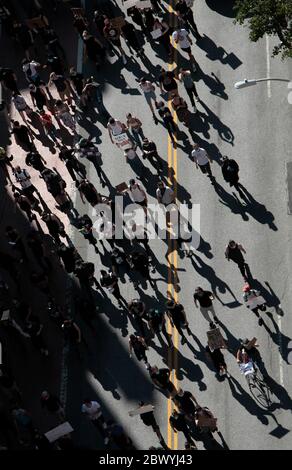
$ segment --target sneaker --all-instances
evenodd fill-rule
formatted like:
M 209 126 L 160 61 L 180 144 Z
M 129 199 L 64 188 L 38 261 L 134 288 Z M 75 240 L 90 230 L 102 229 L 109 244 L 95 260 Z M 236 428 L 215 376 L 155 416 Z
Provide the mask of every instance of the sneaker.
M 186 342 L 187 341 L 185 337 L 182 337 L 181 339 L 181 343 L 183 346 Z
M 217 316 L 214 316 L 214 320 L 216 324 L 217 323 L 218 325 L 219 321 L 219 320 Z
M 226 371 L 226 377 L 229 378 L 231 377 L 228 371 Z
M 126 65 L 127 63 L 127 59 L 125 55 L 122 55 L 123 64 Z
M 214 323 L 212 322 L 210 322 L 209 325 L 210 329 L 212 329 L 216 327 Z
M 258 322 L 259 326 L 262 326 L 263 324 L 263 319 L 261 318 L 259 318 Z

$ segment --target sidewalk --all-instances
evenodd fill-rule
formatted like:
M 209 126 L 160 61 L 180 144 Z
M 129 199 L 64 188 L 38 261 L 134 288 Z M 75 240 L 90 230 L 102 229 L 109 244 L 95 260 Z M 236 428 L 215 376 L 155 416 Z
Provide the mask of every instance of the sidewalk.
M 31 344 L 30 340 L 19 335 L 15 330 L 6 328 L 0 325 L 0 338 L 8 363 L 16 380 L 18 386 L 22 393 L 23 407 L 32 414 L 34 426 L 42 432 L 46 432 L 57 424 L 56 419 L 42 411 L 40 404 L 40 394 L 45 389 L 56 395 L 60 395 L 62 371 L 62 362 L 64 342 L 62 332 L 48 317 L 46 310 L 47 306 L 47 297 L 35 286 L 31 283 L 30 278 L 32 271 L 41 272 L 40 265 L 26 246 L 29 262 L 23 264 L 20 268 L 20 277 L 17 285 L 6 271 L 2 269 L 0 259 L 0 275 L 8 284 L 13 297 L 17 297 L 31 305 L 33 313 L 39 316 L 44 326 L 43 332 L 50 354 L 48 358 L 40 355 Z M 5 183 L 3 172 L 0 171 L 0 251 L 9 254 L 13 253 L 7 242 L 5 235 L 5 227 L 10 225 L 16 228 L 24 240 L 29 231 L 37 228 L 35 221 L 30 223 L 24 214 L 15 206 L 10 185 Z M 14 167 L 18 165 L 27 169 L 31 176 L 32 183 L 37 187 L 49 208 L 54 213 L 64 222 L 66 228 L 70 225 L 67 216 L 55 208 L 55 201 L 47 191 L 45 184 L 39 177 L 39 173 L 30 167 L 26 168 L 25 161 L 26 152 L 15 143 L 14 136 L 9 140 L 8 126 L 3 114 L 0 112 L 0 145 L 6 147 L 9 154 L 14 156 L 12 163 Z M 53 267 L 49 273 L 49 285 L 58 305 L 64 306 L 70 302 L 68 295 L 68 287 L 71 281 L 66 272 L 61 268 L 57 258 L 52 251 L 54 247 L 45 225 L 37 217 L 45 233 L 44 240 L 47 252 Z M 67 5 L 60 5 L 58 9 L 58 16 L 51 14 L 52 25 L 59 36 L 66 51 L 69 65 L 76 65 L 77 41 L 77 35 L 68 19 L 70 12 Z M 15 44 L 3 34 L 1 40 L 2 46 L 0 54 L 1 66 L 13 68 L 19 78 L 20 89 L 27 102 L 31 105 L 27 84 L 20 67 L 23 54 L 21 50 L 15 50 Z M 72 181 L 66 168 L 46 139 L 40 140 L 40 133 L 38 128 L 31 127 L 36 136 L 34 141 L 37 149 L 47 162 L 47 167 L 51 168 L 55 167 L 67 184 L 66 190 L 70 194 L 72 187 Z M 0 409 L 7 409 L 7 399 L 0 393 Z M 9 116 L 22 122 L 21 116 L 12 108 Z M 72 138 L 65 132 L 63 139 L 69 144 Z M 0 447 L 3 440 L 0 429 Z M 12 181 L 15 181 L 13 176 L 10 172 Z M 66 17 L 66 30 L 64 27 L 65 19 Z M 51 95 L 56 96 L 53 89 Z M 6 53 L 13 50 L 13 54 Z M 17 446 L 15 442 L 13 447 Z

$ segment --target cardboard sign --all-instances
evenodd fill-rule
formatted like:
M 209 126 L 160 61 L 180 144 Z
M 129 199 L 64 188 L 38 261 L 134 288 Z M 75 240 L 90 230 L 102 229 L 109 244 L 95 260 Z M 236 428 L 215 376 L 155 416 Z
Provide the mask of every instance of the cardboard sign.
M 47 439 L 48 439 L 50 443 L 55 441 L 61 437 L 70 433 L 74 430 L 70 424 L 69 422 L 66 422 L 56 427 L 44 434 Z
M 143 9 L 152 8 L 152 5 L 150 0 L 141 0 L 136 2 L 136 7 L 140 9 Z
M 258 306 L 265 304 L 265 299 L 261 296 L 251 295 L 246 302 L 247 309 L 248 308 L 252 310 Z
M 118 193 L 119 191 L 119 193 L 127 190 L 128 189 L 128 185 L 124 182 L 121 183 L 115 187 L 117 191 Z
M 113 28 L 121 29 L 121 27 L 125 25 L 125 21 L 124 17 L 115 17 L 117 18 L 112 18 L 110 19 L 110 23 Z
M 151 33 L 152 38 L 155 40 L 161 37 L 162 35 L 163 34 L 161 29 L 160 28 L 153 30 Z
M 138 408 L 130 411 L 128 412 L 129 416 L 133 417 L 134 416 L 143 414 L 149 412 L 153 411 L 155 407 L 152 405 L 145 405 L 143 406 Z
M 133 8 L 131 7 L 136 6 L 137 0 L 124 0 L 124 5 L 127 9 L 129 8 Z
M 1 321 L 7 321 L 10 317 L 10 310 L 4 310 L 2 313 Z
M 43 28 L 49 25 L 47 18 L 44 16 L 40 16 L 31 19 L 27 19 L 26 22 L 27 26 L 31 29 L 38 28 Z
M 114 135 L 112 136 L 114 141 L 118 146 L 124 150 L 127 150 L 132 148 L 132 144 L 127 134 L 126 133 L 122 133 L 115 136 Z
M 219 328 L 217 328 L 207 331 L 208 344 L 211 351 L 213 352 L 215 349 L 226 348 L 226 345 L 223 337 Z

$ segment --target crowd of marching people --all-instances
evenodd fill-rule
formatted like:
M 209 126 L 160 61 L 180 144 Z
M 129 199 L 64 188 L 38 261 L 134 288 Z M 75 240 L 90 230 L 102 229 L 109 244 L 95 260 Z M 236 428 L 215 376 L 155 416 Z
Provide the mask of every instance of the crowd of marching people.
M 210 440 L 215 443 L 214 433 L 218 430 L 216 416 L 206 407 L 200 405 L 191 391 L 175 387 L 170 378 L 170 369 L 150 364 L 149 351 L 153 338 L 165 339 L 168 351 L 174 347 L 167 329 L 167 322 L 178 331 L 182 346 L 195 336 L 189 325 L 188 314 L 181 303 L 169 298 L 158 308 L 150 308 L 141 298 L 125 299 L 120 288 L 122 274 L 126 271 L 135 288 L 156 288 L 152 273 L 155 269 L 150 240 L 143 226 L 133 223 L 125 245 L 115 239 L 117 211 L 112 194 L 107 194 L 108 178 L 99 163 L 101 155 L 91 136 L 85 139 L 79 133 L 79 119 L 93 106 L 105 121 L 109 140 L 125 151 L 125 164 L 129 164 L 135 173 L 128 184 L 117 191 L 117 195 L 127 196 L 148 215 L 148 195 L 140 165 L 142 159 L 148 159 L 158 180 L 155 190 L 157 202 L 165 208 L 170 229 L 169 213 L 176 202 L 176 191 L 167 180 L 167 170 L 154 142 L 146 135 L 142 125 L 151 115 L 155 126 L 161 122 L 174 147 L 179 126 L 191 131 L 192 118 L 199 113 L 200 98 L 193 78 L 199 66 L 195 59 L 195 42 L 200 40 L 200 28 L 194 20 L 194 0 L 173 0 L 173 14 L 167 14 L 164 0 L 151 0 L 151 8 L 127 7 L 127 0 L 118 5 L 125 13 L 119 25 L 113 19 L 110 8 L 96 10 L 91 22 L 82 11 L 68 12 L 68 21 L 73 21 L 74 27 L 83 44 L 85 55 L 101 76 L 108 54 L 117 54 L 122 69 L 133 54 L 143 62 L 146 53 L 139 37 L 155 42 L 166 58 L 166 66 L 161 68 L 155 82 L 147 76 L 140 78 L 138 87 L 149 108 L 149 115 L 140 116 L 138 111 L 127 113 L 123 123 L 108 112 L 103 97 L 101 84 L 94 75 L 88 77 L 68 63 L 65 50 L 51 23 L 41 10 L 36 12 L 37 21 L 32 29 L 7 10 L 1 15 L 6 33 L 23 48 L 22 72 L 29 92 L 24 96 L 19 85 L 19 78 L 13 70 L 4 66 L 0 68 L 0 79 L 11 106 L 10 134 L 17 146 L 26 153 L 22 162 L 6 148 L 0 147 L 0 170 L 15 204 L 30 224 L 30 232 L 25 236 L 13 225 L 3 226 L 10 251 L 0 253 L 0 267 L 6 275 L 0 278 L 1 326 L 11 329 L 31 343 L 37 353 L 49 359 L 51 352 L 46 342 L 42 319 L 21 296 L 21 274 L 24 267 L 30 282 L 46 298 L 46 313 L 82 360 L 84 340 L 82 329 L 67 307 L 58 303 L 51 281 L 56 264 L 73 278 L 80 288 L 76 307 L 83 320 L 92 328 L 103 298 L 109 298 L 127 313 L 136 330 L 128 339 L 130 359 L 134 356 L 144 365 L 154 385 L 176 405 L 169 421 L 174 432 L 182 432 L 185 438 L 185 450 L 197 449 L 196 440 Z M 0 367 L 0 385 L 11 394 L 10 424 L 21 446 L 25 444 L 22 439 L 23 430 L 30 435 L 29 447 L 42 450 L 71 448 L 75 445 L 68 434 L 51 444 L 34 425 L 32 416 L 24 407 L 20 391 L 8 367 L 2 363 Z M 90 397 L 85 397 L 80 410 L 97 429 L 106 446 L 124 449 L 135 449 L 134 443 L 119 424 L 106 418 L 99 403 Z M 258 316 L 259 326 L 264 322 L 260 313 L 267 308 L 259 292 L 250 285 L 250 273 L 244 257 L 246 251 L 240 242 L 229 240 L 224 257 L 237 265 L 243 279 L 243 300 Z M 99 256 L 101 245 L 106 249 L 108 261 L 97 276 L 94 261 L 84 261 L 68 235 L 67 224 L 83 236 Z M 194 293 L 194 307 L 198 307 L 211 332 L 220 324 L 213 303 L 216 294 L 197 286 Z M 243 200 L 246 196 L 239 180 L 239 166 L 235 160 L 224 156 L 221 162 L 222 176 Z M 218 377 L 230 377 L 223 352 L 229 346 L 223 341 L 216 349 L 209 342 L 206 346 L 206 359 L 212 363 Z M 58 397 L 45 389 L 40 396 L 41 407 L 55 417 L 58 424 L 66 423 L 66 411 Z M 212 158 L 194 139 L 191 156 L 195 166 L 216 186 L 212 170 Z M 99 227 L 103 234 L 102 239 L 96 231 L 96 222 L 85 212 L 80 215 L 74 205 L 66 182 L 62 174 L 63 170 L 75 185 L 84 207 L 91 207 L 97 210 Z M 153 428 L 162 449 L 168 449 L 152 410 L 141 400 L 137 412 L 145 426 Z M 48 139 L 50 149 L 58 155 L 61 167 L 55 168 L 43 157 L 36 138 Z M 183 54 L 190 66 L 170 71 L 168 65 L 175 62 L 177 49 Z M 100 181 L 101 192 L 88 178 L 88 165 L 94 165 Z M 45 188 L 42 192 L 32 181 L 32 175 L 38 175 Z M 188 244 L 177 241 L 177 248 L 191 255 Z M 69 133 L 72 145 L 63 145 L 62 131 Z M 41 49 L 45 51 L 46 59 L 41 61 L 38 54 Z M 13 296 L 9 285 L 11 281 L 17 287 Z M 49 196 L 55 202 L 54 208 L 46 203 Z M 44 233 L 51 235 L 49 249 Z M 33 132 L 34 125 L 40 129 L 39 137 Z M 238 362 L 248 361 L 238 353 Z M 58 2 L 52 2 L 54 9 L 58 12 Z M 181 96 L 182 91 L 187 93 L 188 101 Z M 107 210 L 111 211 L 112 219 L 106 216 Z M 7 273 L 10 281 L 4 280 Z

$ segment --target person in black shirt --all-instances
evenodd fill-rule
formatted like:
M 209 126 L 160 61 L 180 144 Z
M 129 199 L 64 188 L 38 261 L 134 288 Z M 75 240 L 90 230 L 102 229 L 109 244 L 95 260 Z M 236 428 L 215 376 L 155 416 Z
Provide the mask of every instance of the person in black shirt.
M 205 319 L 208 321 L 211 328 L 213 327 L 213 323 L 210 317 L 208 311 L 212 314 L 215 323 L 218 323 L 218 318 L 216 317 L 212 302 L 214 298 L 212 292 L 208 291 L 204 291 L 201 287 L 197 287 L 194 296 L 193 296 L 196 307 L 198 307 L 197 302 L 198 301 L 200 306 L 200 310 Z
M 149 327 L 153 335 L 157 335 L 159 338 L 162 332 L 167 341 L 169 348 L 173 347 L 173 345 L 169 335 L 168 334 L 166 328 L 166 322 L 164 313 L 162 310 L 154 309 L 150 309 L 148 312 L 147 316 Z
M 34 84 L 30 84 L 29 86 L 31 99 L 33 104 L 33 105 L 37 107 L 39 111 L 43 111 L 44 106 L 48 107 L 48 102 L 47 97 L 44 90 L 39 86 L 35 86 Z
M 0 67 L 0 80 L 3 85 L 12 92 L 14 92 L 18 94 L 20 94 L 20 92 L 17 85 L 17 78 L 13 70 L 9 68 L 6 68 Z
M 44 160 L 44 159 L 39 153 L 38 151 L 32 151 L 28 153 L 27 154 L 25 161 L 26 165 L 29 166 L 33 167 L 36 170 L 40 172 L 41 172 L 47 168 L 43 165 L 48 163 Z
M 64 73 L 64 68 L 62 63 L 59 57 L 52 54 L 48 54 L 46 65 L 43 67 L 46 68 L 48 67 L 50 69 L 49 72 L 51 73 L 53 72 L 58 75 L 63 75 Z
M 134 6 L 127 9 L 127 15 L 131 17 L 134 23 L 141 27 L 143 33 L 147 35 L 148 34 L 149 34 L 145 25 L 144 22 L 143 16 L 141 12 L 137 7 Z
M 153 285 L 153 281 L 150 277 L 149 262 L 148 256 L 143 252 L 139 251 L 133 251 L 128 257 L 128 261 L 130 265 L 130 267 L 134 269 L 139 272 L 144 279 L 149 281 L 150 284 Z M 134 283 L 135 286 L 139 285 L 138 284 L 137 278 Z
M 192 393 L 188 391 L 185 391 L 179 387 L 178 392 L 176 396 L 175 394 L 174 401 L 180 412 L 185 414 L 188 419 L 193 420 L 194 418 L 195 413 L 196 409 L 199 405 L 196 399 L 192 394 Z
M 90 217 L 86 214 L 83 214 L 85 215 L 79 217 L 74 221 L 74 225 L 77 227 L 79 232 L 83 235 L 85 239 L 89 241 L 89 243 L 93 245 L 95 248 L 96 253 L 98 253 L 97 243 L 97 239 L 94 237 L 93 232 L 93 223 Z
M 175 78 L 174 72 L 170 71 L 167 71 L 162 68 L 161 67 L 161 72 L 159 76 L 159 81 L 161 93 L 162 93 L 166 92 L 167 94 L 174 93 L 178 94 L 178 86 L 176 81 Z
M 196 26 L 193 15 L 192 8 L 187 5 L 185 0 L 178 0 L 174 8 L 180 21 L 182 25 L 183 28 L 185 26 L 184 25 L 192 27 L 196 39 L 198 39 L 201 37 Z
M 184 333 L 182 329 L 186 328 L 189 335 L 191 334 L 185 313 L 184 308 L 182 305 L 177 303 L 172 300 L 168 300 L 166 303 L 166 309 L 167 307 L 166 313 L 169 318 L 173 328 L 173 326 L 175 326 L 181 336 L 181 343 L 182 345 L 186 343 L 186 338 Z
M 14 121 L 12 120 L 13 125 L 11 133 L 14 134 L 15 138 L 17 144 L 23 147 L 27 147 L 28 149 L 32 150 L 34 146 L 32 140 L 30 132 L 27 126 L 23 125 L 24 124 L 20 125 L 19 121 Z
M 78 96 L 81 97 L 84 86 L 84 78 L 83 74 L 76 71 L 74 67 L 71 67 L 69 77 L 71 84 L 73 84 L 73 86 Z
M 225 181 L 229 183 L 231 187 L 234 186 L 234 187 L 238 192 L 241 198 L 243 194 L 239 187 L 239 167 L 237 163 L 234 159 L 230 159 L 226 156 L 222 158 L 222 163 L 221 168 L 223 177 Z
M 41 397 L 41 407 L 45 409 L 50 413 L 56 415 L 61 423 L 65 421 L 65 416 L 63 407 L 60 401 L 57 396 L 54 395 L 45 390 L 45 391 L 42 392 Z
M 174 143 L 174 136 L 177 130 L 172 114 L 170 110 L 166 104 L 161 101 L 157 103 L 157 107 L 159 116 L 161 117 L 166 128 L 173 143 Z
M 76 185 L 80 193 L 81 199 L 83 203 L 85 203 L 84 196 L 88 202 L 94 207 L 95 206 L 100 202 L 100 198 L 98 193 L 95 188 L 94 185 L 87 180 L 83 179 Z
M 156 366 L 152 366 L 154 367 L 149 367 L 149 371 L 150 377 L 155 385 L 162 389 L 167 391 L 171 397 L 175 396 L 177 392 L 174 385 L 173 384 L 169 379 L 170 375 L 170 370 L 166 368 L 157 369 L 159 368 Z
M 149 411 L 149 412 L 142 413 L 139 415 L 141 420 L 146 427 L 151 426 L 153 430 L 156 434 L 163 448 L 167 449 L 166 446 L 165 442 L 161 433 L 160 430 L 159 426 L 155 418 L 153 411 Z M 143 401 L 139 401 L 139 406 L 140 408 L 145 406 L 146 405 Z M 153 408 L 154 410 L 154 405 Z
M 207 358 L 213 365 L 216 371 L 216 372 L 220 377 L 226 374 L 228 378 L 229 377 L 230 377 L 229 373 L 227 371 L 227 366 L 224 357 L 223 353 L 222 353 L 220 348 L 215 349 L 211 350 L 209 345 L 207 345 L 205 349 L 206 354 Z
M 63 243 L 62 243 L 58 246 L 57 251 L 57 253 L 60 258 L 62 261 L 65 268 L 66 272 L 70 274 L 70 273 L 74 272 L 76 263 L 77 255 L 76 249 L 72 246 L 67 246 Z
M 113 295 L 118 301 L 119 306 L 122 307 L 126 305 L 127 307 L 127 304 L 125 300 L 122 296 L 120 290 L 117 277 L 114 273 L 110 272 L 108 274 L 105 270 L 101 270 L 100 273 L 101 274 L 100 283 L 102 287 L 106 287 Z
M 244 248 L 241 244 L 237 243 L 233 240 L 230 240 L 226 248 L 225 252 L 225 256 L 228 261 L 231 259 L 234 263 L 236 263 L 245 281 L 247 281 L 248 278 L 247 265 L 244 258 L 243 253 L 245 254 L 246 252 Z
M 163 171 L 163 167 L 158 154 L 156 144 L 152 141 L 151 141 L 144 137 L 142 146 L 143 156 L 142 154 L 143 159 L 148 159 L 157 171 L 159 173 Z
M 111 265 L 112 271 L 115 275 L 119 275 L 120 267 L 123 267 L 128 271 L 130 268 L 128 261 L 127 256 L 123 251 L 116 247 L 112 250 L 110 257 L 111 259 Z
M 143 319 L 146 319 L 146 308 L 145 303 L 138 299 L 133 299 L 128 305 L 128 310 L 130 314 L 134 317 L 141 334 L 142 337 L 143 335 L 143 338 L 147 338 L 146 337 L 145 325 Z
M 35 315 L 29 315 L 28 319 L 25 322 L 25 326 L 24 330 L 29 336 L 34 347 L 40 351 L 42 355 L 46 356 L 46 358 L 49 354 L 49 352 L 43 338 L 42 332 L 43 326 L 40 321 L 39 317 Z
M 126 40 L 130 48 L 132 47 L 136 52 L 137 56 L 145 54 L 143 48 L 140 44 L 137 35 L 136 30 L 133 24 L 125 20 L 125 24 L 121 27 L 121 31 L 122 35 Z
M 176 410 L 174 409 L 172 414 L 169 419 L 169 423 L 176 434 L 179 431 L 183 432 L 184 435 L 187 441 L 193 444 L 193 440 L 192 440 L 184 414 L 180 413 Z
M 86 178 L 87 173 L 85 165 L 79 161 L 78 160 L 74 155 L 74 149 L 70 149 L 64 148 L 60 150 L 59 155 L 60 160 L 64 161 L 67 169 L 73 181 L 75 181 L 76 186 L 77 186 L 78 180 L 76 175 L 83 179 L 87 179 Z

